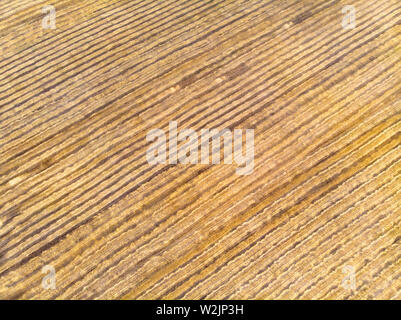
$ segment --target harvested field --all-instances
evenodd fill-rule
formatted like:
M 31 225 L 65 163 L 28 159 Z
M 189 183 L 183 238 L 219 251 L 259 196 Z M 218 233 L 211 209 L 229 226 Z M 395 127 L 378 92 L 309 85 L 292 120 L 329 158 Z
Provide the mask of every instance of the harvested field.
M 0 7 L 0 299 L 401 299 L 401 0 L 217 0 L 52 0 L 3 0 Z M 228 135 L 242 129 L 239 144 L 252 161 L 243 175 L 238 173 L 245 163 L 238 160 L 234 149 L 231 163 L 226 162 L 222 141 L 201 163 L 201 136 L 204 129 L 227 129 Z M 178 138 L 178 160 L 194 155 L 193 161 L 175 163 L 171 126 L 177 124 L 178 134 L 190 127 L 199 154 L 183 149 L 185 140 Z M 149 153 L 155 145 L 161 156 L 163 149 L 148 137 L 155 128 L 161 142 L 165 132 L 166 157 L 155 164 L 149 161 Z M 355 27 L 349 27 L 342 11 L 347 4 L 355 7 Z M 48 5 L 55 6 L 55 28 L 47 28 L 52 19 L 42 8 Z M 245 139 L 245 129 L 254 135 L 253 143 Z M 216 154 L 221 163 L 211 163 Z

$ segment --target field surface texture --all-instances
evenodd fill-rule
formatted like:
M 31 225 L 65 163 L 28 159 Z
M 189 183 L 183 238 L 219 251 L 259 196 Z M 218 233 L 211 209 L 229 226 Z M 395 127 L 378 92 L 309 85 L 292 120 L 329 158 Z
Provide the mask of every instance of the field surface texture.
M 401 0 L 392 0 L 103 0 L 2 0 L 0 10 L 0 299 L 397 299 L 401 299 Z M 223 148 L 214 150 L 221 163 L 149 163 L 147 153 L 154 143 L 146 137 L 153 128 L 165 131 L 167 144 L 171 122 L 177 124 L 179 132 L 189 128 L 199 135 L 203 129 L 227 129 L 228 134 L 239 128 L 243 133 L 243 155 L 249 145 L 245 140 L 245 130 L 254 131 L 254 163 L 250 174 L 238 174 L 241 165 L 223 163 Z M 355 26 L 348 25 L 346 5 L 355 7 Z

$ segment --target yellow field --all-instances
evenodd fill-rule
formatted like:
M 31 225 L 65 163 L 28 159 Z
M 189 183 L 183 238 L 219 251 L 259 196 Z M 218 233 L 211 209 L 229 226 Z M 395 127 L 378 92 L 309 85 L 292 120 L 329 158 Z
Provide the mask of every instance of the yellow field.
M 52 0 L 4 0 L 0 7 L 0 299 L 401 299 L 401 0 L 211 0 Z M 254 129 L 254 169 L 250 175 L 236 175 L 236 164 L 148 164 L 146 156 L 150 143 L 145 136 L 156 127 L 167 132 L 170 121 L 177 121 L 179 129 L 191 128 L 199 133 L 203 128 Z M 43 6 L 52 5 L 56 8 L 56 30 L 42 28 Z M 356 10 L 356 28 L 347 30 L 342 25 L 344 5 L 353 5 Z M 44 266 L 54 267 L 56 289 L 43 287 Z

